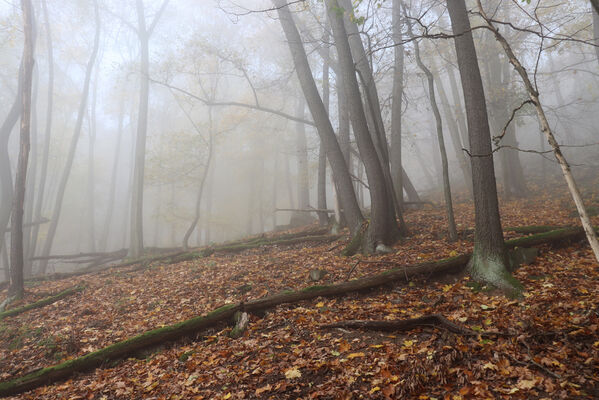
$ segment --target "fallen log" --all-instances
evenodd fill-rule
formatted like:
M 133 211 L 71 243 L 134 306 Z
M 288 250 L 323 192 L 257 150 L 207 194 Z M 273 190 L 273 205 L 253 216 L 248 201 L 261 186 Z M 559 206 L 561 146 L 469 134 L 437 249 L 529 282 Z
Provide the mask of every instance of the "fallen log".
M 257 241 L 253 243 L 228 246 L 222 246 L 214 247 L 205 250 L 211 250 L 210 255 L 216 252 L 227 253 L 235 253 L 251 249 L 265 246 L 284 245 L 290 245 L 309 242 L 329 242 L 334 241 L 342 237 L 342 235 L 322 235 L 318 236 L 311 235 L 307 236 L 303 236 L 286 239 L 271 240 Z
M 221 307 L 204 316 L 200 316 L 166 327 L 155 329 L 72 360 L 0 383 L 0 396 L 13 395 L 66 378 L 74 373 L 98 367 L 107 361 L 119 359 L 143 349 L 184 337 L 202 330 L 230 320 L 237 311 L 257 313 L 283 304 L 309 300 L 319 297 L 332 297 L 376 288 L 402 281 L 409 281 L 410 277 L 421 275 L 430 275 L 442 273 L 459 272 L 464 268 L 470 257 L 469 253 L 433 262 L 428 262 L 410 266 L 397 267 L 380 274 L 331 285 L 313 286 L 296 291 L 287 291 L 267 297 Z M 585 237 L 582 228 L 565 228 L 559 230 L 507 241 L 507 247 L 535 245 Z
M 120 249 L 120 250 L 109 252 L 95 252 L 89 253 L 67 254 L 57 255 L 41 256 L 31 257 L 30 260 L 76 260 L 80 258 L 106 258 L 110 257 L 119 256 L 126 257 L 128 250 L 126 249 Z
M 42 299 L 33 303 L 28 304 L 21 307 L 16 308 L 7 310 L 0 313 L 0 320 L 1 320 L 7 317 L 17 315 L 33 309 L 40 308 L 50 304 L 52 304 L 64 298 L 79 292 L 85 289 L 81 286 L 75 286 L 77 287 L 70 288 L 52 296 Z
M 239 310 L 240 305 L 226 305 L 204 316 L 198 317 L 173 325 L 153 330 L 114 344 L 104 348 L 75 359 L 69 360 L 57 365 L 42 369 L 12 380 L 0 383 L 0 397 L 17 394 L 66 378 L 76 372 L 87 370 L 98 367 L 108 360 L 115 360 L 140 350 L 185 336 L 214 325 L 232 317 L 235 312 Z
M 514 232 L 524 234 L 535 234 L 548 232 L 554 230 L 562 229 L 567 227 L 556 226 L 546 225 L 531 225 L 533 226 L 515 227 L 507 227 L 502 230 L 505 232 Z
M 278 212 L 282 211 L 287 212 L 305 212 L 309 213 L 314 212 L 318 213 L 319 212 L 325 212 L 331 214 L 335 213 L 335 210 L 327 209 L 319 209 L 311 208 L 303 209 L 277 208 L 273 211 Z

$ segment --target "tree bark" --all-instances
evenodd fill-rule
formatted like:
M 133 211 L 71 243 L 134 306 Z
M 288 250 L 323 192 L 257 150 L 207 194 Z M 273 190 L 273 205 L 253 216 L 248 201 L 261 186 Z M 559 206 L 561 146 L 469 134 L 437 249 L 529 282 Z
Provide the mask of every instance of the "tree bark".
M 136 139 L 134 173 L 131 208 L 130 239 L 130 256 L 135 258 L 140 256 L 143 252 L 143 195 L 145 168 L 145 160 L 148 118 L 149 86 L 149 41 L 154 29 L 169 1 L 170 0 L 164 0 L 158 12 L 154 17 L 149 27 L 147 26 L 143 0 L 136 0 L 136 6 L 138 25 L 136 30 L 140 45 L 140 85 L 138 119 Z
M 23 236 L 23 220 L 27 173 L 30 144 L 31 107 L 32 95 L 32 79 L 34 63 L 34 11 L 31 0 L 21 0 L 21 8 L 23 15 L 24 47 L 22 59 L 23 71 L 23 80 L 21 88 L 21 103 L 20 146 L 15 181 L 15 193 L 13 202 L 11 240 L 10 285 L 8 291 L 8 297 L 22 298 L 24 291 L 24 279 L 23 275 L 24 259 Z
M 325 3 L 337 50 L 339 67 L 341 75 L 341 80 L 348 97 L 350 116 L 355 137 L 366 172 L 370 188 L 371 204 L 371 217 L 369 225 L 368 234 L 363 251 L 372 252 L 380 245 L 390 245 L 397 239 L 399 235 L 392 198 L 388 192 L 392 187 L 387 186 L 387 181 L 383 169 L 383 163 L 378 154 L 372 136 L 369 131 L 365 112 L 362 103 L 358 83 L 354 69 L 354 63 L 343 18 L 338 12 L 340 8 L 337 0 L 329 0 Z M 380 141 L 378 145 L 382 148 Z
M 327 209 L 326 183 L 326 176 L 327 164 L 326 153 L 321 140 L 319 143 L 319 154 L 317 192 L 317 209 Z M 323 77 L 322 92 L 323 102 L 327 113 L 329 116 L 330 98 L 330 75 L 329 71 L 330 67 L 330 52 L 327 46 L 323 61 Z M 322 226 L 328 225 L 329 221 L 328 213 L 318 213 L 319 223 Z M 323 41 L 324 45 L 328 46 L 329 36 L 327 28 L 326 26 Z
M 41 220 L 41 216 L 45 195 L 50 146 L 53 111 L 54 83 L 54 68 L 53 47 L 52 34 L 48 14 L 46 0 L 41 0 L 44 21 L 48 62 L 48 86 L 45 124 L 44 135 L 44 146 L 40 170 L 40 174 L 39 183 L 37 189 L 37 197 L 33 219 L 34 221 Z M 36 251 L 39 233 L 39 224 L 33 227 L 31 238 L 32 236 L 28 258 L 34 257 Z
M 399 220 L 399 230 L 395 224 L 394 236 L 407 234 L 407 230 L 400 204 L 396 198 L 390 166 L 389 151 L 378 93 L 372 70 L 372 58 L 367 56 L 358 27 L 354 20 L 350 18 L 353 14 L 352 0 L 334 0 L 347 10 L 343 15 L 343 21 L 347 39 L 355 66 L 354 68 L 357 72 L 363 87 L 364 97 L 364 110 L 372 141 L 379 160 L 384 178 L 385 191 L 392 208 L 389 217 L 395 220 L 396 216 Z M 341 73 L 344 69 L 340 65 Z
M 472 197 L 472 182 L 470 166 L 462 148 L 464 147 L 460 136 L 460 131 L 457 124 L 456 118 L 453 114 L 450 108 L 450 104 L 440 74 L 436 68 L 434 60 L 433 61 L 433 74 L 437 74 L 437 82 L 436 86 L 440 99 L 442 105 L 446 123 L 449 129 L 451 141 L 454 148 L 456 159 L 457 160 L 463 175 L 464 183 Z
M 390 158 L 391 172 L 394 185 L 395 195 L 400 207 L 403 207 L 403 200 L 402 157 L 402 146 L 401 142 L 402 126 L 402 107 L 404 79 L 404 48 L 402 34 L 402 24 L 400 8 L 401 4 L 401 0 L 392 0 L 392 33 L 394 48 L 394 60 L 391 115 L 392 132 L 391 133 L 391 145 Z
M 91 103 L 90 105 L 91 109 L 89 118 L 88 147 L 88 177 L 87 182 L 88 210 L 88 231 L 89 249 L 92 253 L 96 251 L 95 218 L 95 144 L 97 129 L 97 120 L 96 116 L 97 100 L 97 92 L 100 64 L 99 62 L 95 70 Z
M 24 205 L 23 230 L 23 251 L 24 255 L 23 274 L 26 279 L 32 275 L 32 263 L 28 256 L 30 250 L 32 238 L 32 230 L 35 225 L 33 218 L 33 212 L 37 188 L 36 187 L 36 179 L 38 164 L 38 151 L 37 114 L 37 99 L 39 84 L 39 73 L 37 67 L 34 62 L 33 71 L 32 84 L 30 127 L 30 139 L 31 147 L 29 159 L 30 160 L 27 173 L 26 186 Z M 36 29 L 37 22 L 33 20 L 34 42 L 37 34 Z M 34 45 L 34 53 L 35 51 L 35 43 Z
M 100 239 L 99 247 L 100 251 L 106 251 L 108 246 L 108 240 L 114 208 L 118 176 L 122 140 L 124 119 L 125 113 L 123 104 L 124 100 L 122 96 L 119 111 L 119 117 L 116 148 L 115 148 L 113 165 L 111 175 L 111 181 L 107 205 L 107 211 Z
M 306 54 L 302 44 L 300 36 L 291 14 L 284 0 L 273 0 L 292 55 L 298 78 L 311 113 L 316 124 L 319 135 L 324 144 L 326 153 L 333 172 L 335 182 L 337 186 L 347 221 L 352 234 L 357 232 L 362 224 L 363 217 L 357 203 L 348 168 L 325 108 L 313 78 Z
M 57 189 L 56 199 L 49 228 L 42 253 L 43 256 L 48 256 L 51 251 L 53 242 L 59 222 L 64 196 L 75 156 L 77 146 L 81 133 L 83 120 L 86 108 L 92 71 L 98 53 L 101 23 L 97 0 L 94 0 L 95 28 L 94 44 L 90 58 L 87 64 L 81 101 L 79 107 L 77 118 L 66 161 Z M 40 273 L 45 274 L 47 266 L 47 261 L 40 262 Z
M 520 292 L 521 286 L 509 273 L 507 255 L 504 243 L 500 219 L 490 134 L 483 86 L 466 6 L 464 0 L 446 0 L 453 32 L 466 109 L 471 157 L 475 213 L 475 242 L 473 255 L 469 263 L 470 273 L 474 279 L 489 283 L 510 293 L 516 294 Z
M 310 198 L 309 191 L 309 177 L 308 168 L 307 145 L 306 133 L 304 124 L 298 122 L 296 125 L 296 142 L 297 178 L 297 200 L 298 208 L 305 208 L 309 207 Z M 296 117 L 303 119 L 305 114 L 305 101 L 300 92 L 297 100 Z

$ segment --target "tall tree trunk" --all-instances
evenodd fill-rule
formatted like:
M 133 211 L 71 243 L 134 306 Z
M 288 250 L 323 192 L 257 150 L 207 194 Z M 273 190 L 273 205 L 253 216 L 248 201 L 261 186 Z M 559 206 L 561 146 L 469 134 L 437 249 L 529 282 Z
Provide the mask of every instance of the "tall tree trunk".
M 521 286 L 509 273 L 507 255 L 504 242 L 499 212 L 490 133 L 483 86 L 466 6 L 464 0 L 446 0 L 453 31 L 459 70 L 461 78 L 467 117 L 471 158 L 475 213 L 475 243 L 472 257 L 468 265 L 470 273 L 474 279 L 489 283 L 508 292 L 515 293 L 520 292 Z
M 325 108 L 313 78 L 306 54 L 302 44 L 300 36 L 291 14 L 284 0 L 273 0 L 292 55 L 298 78 L 320 137 L 323 142 L 339 193 L 351 234 L 357 233 L 364 220 L 357 203 L 348 168 Z
M 214 176 L 216 157 L 212 161 L 212 166 L 209 170 L 208 180 L 207 185 L 207 196 L 205 211 L 205 217 L 203 222 L 204 230 L 204 242 L 206 245 L 210 245 L 211 241 L 212 225 L 211 221 L 212 217 L 212 203 L 214 195 L 214 186 L 215 180 Z
M 34 65 L 33 70 L 30 127 L 31 147 L 30 158 L 31 162 L 28 168 L 26 194 L 24 207 L 24 219 L 23 238 L 24 259 L 23 272 L 25 278 L 31 277 L 32 273 L 32 262 L 28 256 L 31 248 L 33 224 L 32 225 L 36 190 L 36 179 L 38 164 L 38 152 L 37 115 L 37 97 L 39 85 L 39 75 L 38 68 Z M 36 22 L 34 21 L 33 25 L 35 31 Z
M 592 7 L 591 13 L 592 11 L 593 34 L 593 42 L 595 46 L 596 47 L 594 47 L 597 59 L 597 62 L 599 62 L 599 14 L 596 8 Z
M 468 189 L 472 196 L 472 183 L 470 166 L 462 149 L 463 145 L 462 141 L 460 137 L 460 132 L 456 121 L 456 117 L 450 109 L 450 104 L 442 81 L 440 75 L 436 69 L 434 59 L 433 62 L 433 74 L 436 74 L 438 78 L 436 86 L 444 112 L 446 123 L 449 129 L 450 135 L 454 149 L 456 158 L 461 169 L 465 185 Z
M 147 129 L 149 94 L 149 37 L 146 29 L 146 25 L 143 0 L 136 0 L 138 21 L 138 34 L 140 45 L 140 85 L 135 153 L 133 185 L 130 216 L 131 220 L 130 225 L 130 237 L 129 256 L 133 258 L 139 258 L 143 252 L 143 195 L 145 168 L 145 155 L 147 135 Z
M 454 216 L 450 183 L 449 178 L 449 172 L 448 161 L 444 141 L 441 117 L 436 100 L 435 93 L 434 78 L 432 73 L 424 64 L 420 56 L 420 50 L 418 40 L 414 41 L 415 58 L 418 65 L 427 78 L 429 98 L 430 104 L 435 118 L 437 138 L 441 159 L 443 183 L 444 195 L 448 223 L 449 241 L 457 241 L 457 231 Z M 414 37 L 411 26 L 411 21 L 407 22 L 409 36 Z
M 279 171 L 278 172 L 279 164 L 279 160 L 278 151 L 275 147 L 275 151 L 273 155 L 274 161 L 273 159 L 273 164 L 272 197 L 272 206 L 271 210 L 272 226 L 272 231 L 275 231 L 277 226 L 277 211 L 278 193 Z
M 10 161 L 8 146 L 9 144 L 9 139 L 15 125 L 21 114 L 22 106 L 22 100 L 21 96 L 22 92 L 23 68 L 22 63 L 19 72 L 19 78 L 16 98 L 7 115 L 0 129 L 0 222 L 0 232 L 4 233 L 7 229 L 12 211 L 13 198 L 14 188 L 13 184 L 12 167 Z
M 521 77 L 529 97 L 537 112 L 541 129 L 553 151 L 555 157 L 559 164 L 578 212 L 583 228 L 596 259 L 599 263 L 599 242 L 591 221 L 585 206 L 580 192 L 571 171 L 570 167 L 555 138 L 552 131 L 539 98 L 539 94 L 536 88 L 532 83 L 525 69 L 513 52 L 512 48 L 507 41 L 495 26 L 488 18 L 479 0 L 477 0 L 478 7 L 481 14 L 497 40 L 501 45 L 510 62 Z
M 24 291 L 23 266 L 24 262 L 23 235 L 23 219 L 27 172 L 30 143 L 31 106 L 32 96 L 32 78 L 34 62 L 34 13 L 33 6 L 30 0 L 21 0 L 21 7 L 23 15 L 24 46 L 22 62 L 23 68 L 23 80 L 21 88 L 21 106 L 22 110 L 20 128 L 20 146 L 15 181 L 15 193 L 11 221 L 11 248 L 10 281 L 8 292 L 9 297 L 22 298 Z
M 97 0 L 94 0 L 95 25 L 95 32 L 93 49 L 89 60 L 87 64 L 82 95 L 74 131 L 71 141 L 67 158 L 57 189 L 56 198 L 50 224 L 42 253 L 42 257 L 46 257 L 50 254 L 58 225 L 62 208 L 63 201 L 70 174 L 82 128 L 83 119 L 85 115 L 87 101 L 88 97 L 92 71 L 98 53 L 101 23 Z M 40 261 L 40 273 L 45 274 L 48 262 L 47 260 Z
M 96 116 L 97 100 L 97 91 L 100 65 L 98 62 L 95 72 L 93 89 L 92 91 L 91 110 L 89 120 L 88 162 L 88 180 L 87 178 L 88 212 L 87 216 L 88 218 L 88 230 L 89 252 L 96 252 L 95 220 L 95 157 L 95 144 L 97 129 L 97 120 Z
M 48 77 L 46 113 L 44 135 L 44 146 L 40 169 L 40 174 L 39 183 L 37 189 L 37 197 L 33 220 L 37 221 L 41 219 L 46 187 L 46 183 L 48 172 L 48 166 L 51 136 L 53 109 L 54 85 L 54 70 L 53 47 L 52 35 L 49 20 L 46 0 L 41 1 L 44 20 L 45 32 L 48 62 Z M 34 257 L 37 246 L 40 225 L 34 225 L 32 233 L 32 237 L 28 258 Z
M 295 198 L 293 194 L 293 190 L 292 183 L 290 168 L 290 159 L 288 155 L 286 155 L 284 160 L 285 164 L 285 180 L 287 184 L 287 191 L 290 207 L 291 209 L 295 208 Z
M 364 110 L 368 127 L 370 127 L 370 134 L 372 138 L 372 142 L 376 151 L 384 178 L 383 184 L 387 186 L 385 192 L 389 198 L 388 201 L 392 207 L 392 215 L 388 216 L 393 219 L 399 218 L 399 229 L 395 228 L 393 235 L 407 234 L 407 229 L 403 217 L 401 207 L 395 195 L 390 167 L 389 152 L 385 128 L 382 116 L 378 93 L 372 70 L 371 60 L 366 53 L 360 35 L 358 27 L 349 10 L 353 10 L 351 0 L 335 0 L 337 6 L 341 5 L 348 11 L 344 13 L 343 18 L 347 41 L 350 48 L 350 54 L 355 64 L 355 68 L 362 83 L 365 100 Z
M 210 106 L 208 109 L 209 124 L 208 129 L 209 133 L 208 142 L 208 153 L 205 167 L 199 182 L 198 193 L 196 198 L 194 219 L 193 219 L 183 238 L 183 249 L 189 249 L 189 239 L 194 230 L 195 230 L 200 219 L 202 197 L 205 185 L 211 166 L 211 162 L 213 155 L 213 124 L 212 109 Z
M 466 147 L 467 150 L 469 150 L 469 135 L 464 112 L 464 108 L 462 98 L 459 91 L 456 78 L 454 68 L 450 66 L 447 71 L 453 100 L 453 112 L 456 117 L 458 124 L 459 129 L 461 136 L 462 145 Z
M 108 247 L 108 238 L 110 230 L 112 218 L 114 211 L 114 207 L 118 177 L 119 165 L 123 133 L 124 115 L 125 117 L 124 104 L 124 97 L 121 97 L 121 101 L 119 109 L 119 118 L 117 134 L 117 141 L 115 150 L 112 170 L 111 175 L 111 181 L 107 205 L 107 213 L 104 222 L 99 244 L 99 248 L 101 252 L 105 252 Z
M 136 139 L 134 173 L 131 209 L 130 239 L 129 256 L 133 258 L 137 258 L 141 256 L 143 252 L 143 195 L 145 168 L 145 160 L 147 133 L 149 96 L 149 41 L 155 27 L 168 3 L 169 0 L 164 0 L 158 12 L 154 17 L 152 23 L 148 26 L 146 23 L 144 5 L 143 0 L 136 0 L 136 6 L 138 25 L 136 30 L 140 44 L 140 85 L 138 118 Z
M 402 167 L 402 146 L 401 142 L 402 126 L 402 112 L 404 77 L 404 48 L 402 34 L 402 22 L 400 8 L 401 4 L 401 0 L 392 0 L 392 33 L 394 48 L 394 60 L 391 117 L 392 130 L 391 135 L 391 142 L 390 161 L 392 177 L 394 185 L 395 195 L 400 206 L 403 207 L 403 190 Z
M 308 162 L 306 133 L 304 124 L 299 121 L 296 125 L 296 149 L 297 171 L 297 197 L 298 209 L 308 209 L 310 204 Z M 305 115 L 305 101 L 300 92 L 300 94 L 297 101 L 296 116 L 303 119 Z
M 317 208 L 322 210 L 327 209 L 326 184 L 326 171 L 327 163 L 326 154 L 322 141 L 319 141 L 319 147 L 317 193 Z M 330 60 L 330 52 L 327 46 L 325 56 L 323 59 L 323 80 L 322 93 L 323 101 L 327 114 L 329 114 L 330 102 L 330 76 L 329 72 Z M 329 220 L 328 213 L 324 212 L 318 213 L 319 223 L 322 226 L 328 225 Z M 323 37 L 323 42 L 326 47 L 329 40 L 329 34 L 327 29 L 325 26 L 325 33 Z
M 399 236 L 392 199 L 388 192 L 392 187 L 388 186 L 381 160 L 373 142 L 373 138 L 369 131 L 365 112 L 361 101 L 361 97 L 354 67 L 354 63 L 343 18 L 337 11 L 341 8 L 336 0 L 328 0 L 326 3 L 328 15 L 334 38 L 338 56 L 338 60 L 342 83 L 348 97 L 350 116 L 355 137 L 366 172 L 370 189 L 371 203 L 371 217 L 368 232 L 368 237 L 364 244 L 364 250 L 371 253 L 380 245 L 391 245 Z M 379 146 L 383 147 L 379 141 Z

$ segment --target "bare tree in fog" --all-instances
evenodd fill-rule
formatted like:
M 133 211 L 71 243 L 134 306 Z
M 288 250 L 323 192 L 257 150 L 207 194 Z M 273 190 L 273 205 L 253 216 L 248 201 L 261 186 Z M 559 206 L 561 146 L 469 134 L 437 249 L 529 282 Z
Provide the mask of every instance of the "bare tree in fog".
M 34 62 L 34 48 L 35 44 L 34 33 L 34 9 L 30 0 L 21 0 L 21 7 L 23 15 L 24 47 L 22 61 L 22 71 L 23 77 L 21 89 L 21 103 L 20 146 L 15 181 L 15 190 L 12 213 L 10 282 L 8 297 L 21 298 L 24 292 L 24 279 L 23 275 L 24 259 L 23 236 L 23 220 L 26 184 L 30 145 L 32 86 L 32 81 Z
M 138 23 L 136 27 L 129 25 L 136 33 L 138 37 L 140 45 L 140 88 L 138 118 L 136 139 L 134 173 L 131 206 L 130 242 L 129 255 L 132 257 L 139 257 L 143 252 L 143 199 L 144 177 L 147 131 L 149 91 L 149 42 L 153 32 L 169 1 L 170 0 L 164 0 L 158 11 L 148 26 L 145 11 L 143 0 L 136 0 L 136 7 Z
M 71 140 L 66 162 L 63 168 L 57 190 L 56 198 L 47 235 L 42 253 L 42 257 L 49 257 L 60 218 L 65 193 L 68 181 L 70 176 L 78 142 L 81 135 L 83 120 L 85 116 L 93 67 L 94 67 L 99 47 L 101 24 L 100 13 L 97 0 L 94 0 L 93 7 L 94 7 L 95 27 L 94 42 L 89 60 L 86 67 L 83 89 L 73 135 Z M 45 274 L 48 263 L 48 259 L 42 259 L 40 263 L 39 270 L 40 274 Z
M 272 0 L 276 7 L 280 22 L 286 37 L 300 83 L 309 108 L 316 125 L 318 133 L 325 147 L 326 154 L 330 164 L 344 211 L 345 216 L 351 234 L 357 234 L 364 221 L 363 216 L 356 199 L 352 182 L 346 162 L 336 137 L 331 123 L 313 78 L 310 66 L 298 31 L 292 16 L 284 0 Z
M 40 174 L 39 181 L 36 190 L 37 197 L 33 217 L 33 221 L 41 221 L 42 217 L 42 211 L 46 190 L 46 183 L 48 175 L 48 165 L 52 132 L 52 125 L 54 97 L 54 63 L 52 33 L 49 20 L 46 0 L 41 1 L 43 14 L 47 53 L 48 76 L 47 97 L 45 122 L 44 133 L 44 143 L 41 163 L 39 170 Z M 32 229 L 29 249 L 27 259 L 31 259 L 35 254 L 39 237 L 40 224 L 35 224 Z

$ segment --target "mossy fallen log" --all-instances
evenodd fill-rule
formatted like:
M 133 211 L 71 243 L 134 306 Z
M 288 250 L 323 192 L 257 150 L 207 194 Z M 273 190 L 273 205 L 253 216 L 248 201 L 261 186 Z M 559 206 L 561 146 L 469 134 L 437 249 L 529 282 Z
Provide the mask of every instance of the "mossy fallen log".
M 580 227 L 567 227 L 546 232 L 538 233 L 533 235 L 512 239 L 505 242 L 508 248 L 521 247 L 531 247 L 546 244 L 554 244 L 562 242 L 566 242 L 583 239 L 585 236 L 584 230 Z
M 63 291 L 54 295 L 20 307 L 8 310 L 0 313 L 0 320 L 4 319 L 4 318 L 20 314 L 33 309 L 40 308 L 45 306 L 56 302 L 64 298 L 79 292 L 85 289 L 81 286 L 76 286 Z
M 554 230 L 562 229 L 566 227 L 547 225 L 530 225 L 532 226 L 516 227 L 507 227 L 503 229 L 506 232 L 514 232 L 524 234 L 535 234 L 548 232 Z
M 400 266 L 379 274 L 336 284 L 312 286 L 296 291 L 287 291 L 267 297 L 224 306 L 204 316 L 200 316 L 166 327 L 155 329 L 72 360 L 0 383 L 0 396 L 13 395 L 64 379 L 77 372 L 95 368 L 108 361 L 120 359 L 128 355 L 150 347 L 180 338 L 230 320 L 237 311 L 257 313 L 283 304 L 294 303 L 319 297 L 332 297 L 376 288 L 402 281 L 409 281 L 412 277 L 425 275 L 429 276 L 444 273 L 460 272 L 466 265 L 472 254 L 463 254 L 454 257 L 408 266 Z M 547 243 L 548 244 L 585 237 L 581 228 L 566 228 L 508 241 L 506 245 L 509 249 L 518 246 L 524 247 Z
M 127 355 L 151 346 L 157 345 L 201 330 L 232 317 L 235 312 L 239 310 L 240 305 L 228 305 L 215 310 L 207 315 L 194 318 L 169 326 L 152 330 L 85 355 L 47 368 L 42 369 L 12 380 L 0 383 L 0 396 L 7 396 L 21 393 L 28 390 L 66 378 L 76 372 L 87 370 L 98 367 L 107 361 L 119 359 Z

